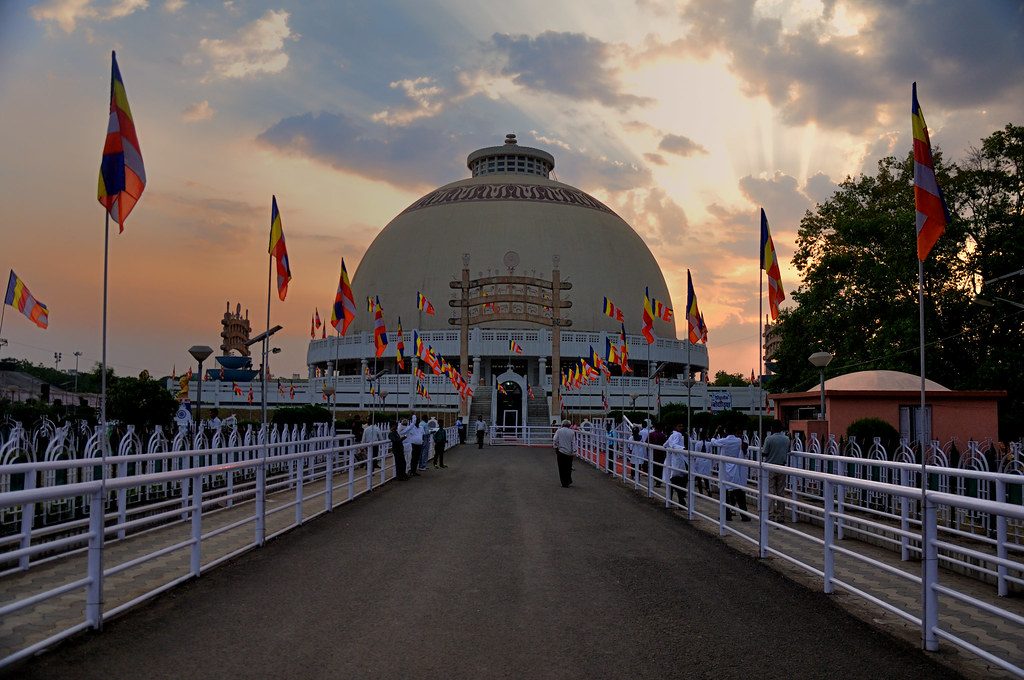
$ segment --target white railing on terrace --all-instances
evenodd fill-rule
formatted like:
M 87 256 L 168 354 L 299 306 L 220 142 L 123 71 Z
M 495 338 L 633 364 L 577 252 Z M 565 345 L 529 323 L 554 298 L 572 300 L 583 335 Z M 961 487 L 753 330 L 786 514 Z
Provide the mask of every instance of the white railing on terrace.
M 921 628 L 924 649 L 936 651 L 940 638 L 1024 678 L 1024 667 L 1003 648 L 984 649 L 955 632 L 937 617 L 939 596 L 997 617 L 1007 624 L 1006 648 L 1017 649 L 1024 632 L 1024 616 L 952 588 L 940 581 L 939 563 L 992 582 L 998 596 L 1024 592 L 1024 514 L 1020 494 L 1024 479 L 1019 475 L 927 465 L 927 490 L 919 488 L 921 465 L 796 451 L 790 455 L 796 466 L 778 466 L 757 462 L 758 448 L 748 448 L 748 458 L 733 458 L 702 451 L 683 451 L 683 464 L 662 463 L 662 479 L 634 473 L 641 466 L 658 474 L 654 452 L 665 453 L 667 449 L 595 431 L 577 433 L 578 456 L 652 497 L 663 499 L 666 507 L 685 510 L 689 520 L 699 519 L 717 524 L 720 536 L 732 535 L 756 545 L 762 557 L 776 556 L 822 578 L 824 592 L 832 594 L 837 586 Z M 917 608 L 903 608 L 835 576 L 835 557 L 841 555 L 919 586 L 921 594 Z M 903 560 L 916 559 L 928 567 L 915 572 L 892 567 L 856 551 L 855 544 L 839 545 L 843 537 L 871 537 L 899 549 Z M 790 522 L 804 521 L 823 525 L 822 538 L 769 519 L 769 502 L 783 501 Z M 812 564 L 804 560 L 806 552 L 787 553 L 783 544 L 773 545 L 773 528 L 813 545 L 820 559 Z M 726 463 L 746 466 L 748 483 L 737 487 L 718 477 L 717 468 Z M 726 491 L 738 488 L 755 499 L 750 513 L 728 503 Z M 787 474 L 786 496 L 774 496 L 768 492 L 768 472 Z M 758 523 L 753 538 L 738 530 L 726 519 L 734 513 Z M 922 537 L 922 499 L 929 531 Z M 676 476 L 686 479 L 679 486 L 669 482 Z M 991 489 L 991 498 L 979 492 L 983 488 Z M 948 493 L 950 489 L 968 493 Z
M 54 600 L 71 608 L 77 602 L 82 617 L 56 626 L 44 639 L 37 639 L 21 649 L 3 648 L 0 668 L 26 657 L 82 630 L 99 627 L 105 620 L 270 539 L 327 512 L 393 479 L 396 474 L 387 439 L 355 444 L 350 436 L 291 437 L 288 430 L 271 432 L 270 443 L 250 432 L 243 443 L 234 435 L 229 446 L 208 446 L 204 435 L 196 436 L 197 449 L 169 450 L 165 442 L 156 444 L 157 453 L 130 453 L 142 447 L 139 438 L 125 437 L 117 455 L 82 459 L 60 459 L 0 466 L 5 490 L 15 478 L 22 482 L 23 489 L 0 493 L 0 513 L 14 531 L 0 537 L 0 578 L 60 558 L 83 561 L 81 576 L 21 599 L 0 596 L 0 619 Z M 108 607 L 112 596 L 104 596 L 103 583 L 169 555 L 187 553 L 187 565 L 175 573 L 170 571 L 149 590 Z M 104 557 L 129 537 L 178 527 L 186 529 L 184 537 L 170 534 L 149 553 L 114 565 Z M 65 521 L 41 525 L 38 519 L 55 513 Z M 448 442 L 457 442 L 457 431 L 448 427 Z M 180 432 L 173 445 L 180 446 L 184 438 Z

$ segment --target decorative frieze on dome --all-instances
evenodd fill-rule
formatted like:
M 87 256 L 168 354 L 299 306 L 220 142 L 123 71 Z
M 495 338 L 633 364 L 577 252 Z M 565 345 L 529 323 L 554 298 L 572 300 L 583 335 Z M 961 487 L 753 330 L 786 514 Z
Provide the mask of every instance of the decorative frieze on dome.
M 612 210 L 596 199 L 582 191 L 566 186 L 553 186 L 518 183 L 488 183 L 486 184 L 474 184 L 438 189 L 422 197 L 404 210 L 403 214 L 424 208 L 463 202 L 486 201 L 528 201 L 588 208 L 615 215 Z

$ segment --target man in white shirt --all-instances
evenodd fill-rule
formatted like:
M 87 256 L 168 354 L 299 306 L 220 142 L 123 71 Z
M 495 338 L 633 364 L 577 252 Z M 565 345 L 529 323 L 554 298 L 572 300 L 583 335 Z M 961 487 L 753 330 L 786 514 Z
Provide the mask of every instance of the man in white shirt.
M 572 483 L 572 471 L 573 459 L 576 452 L 576 439 L 569 420 L 563 420 L 561 426 L 555 433 L 553 437 L 553 443 L 556 453 L 559 476 L 562 487 L 567 489 Z
M 484 444 L 484 440 L 487 429 L 487 425 L 481 416 L 478 416 L 476 423 L 476 434 L 478 449 L 482 449 Z
M 667 493 L 674 489 L 679 505 L 686 505 L 688 481 L 688 471 L 687 458 L 684 451 L 688 448 L 684 431 L 686 426 L 682 423 L 677 423 L 664 446 L 666 450 L 666 458 L 664 466 L 664 471 Z

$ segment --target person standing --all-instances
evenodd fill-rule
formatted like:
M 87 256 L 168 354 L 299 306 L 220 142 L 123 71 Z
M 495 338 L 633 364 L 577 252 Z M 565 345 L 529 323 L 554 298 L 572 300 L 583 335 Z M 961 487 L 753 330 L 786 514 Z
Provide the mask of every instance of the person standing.
M 422 445 L 419 468 L 421 470 L 427 470 L 427 463 L 430 458 L 431 446 L 431 434 L 429 424 L 421 418 L 417 423 L 421 431 Z
M 484 440 L 487 429 L 487 425 L 481 416 L 478 416 L 476 423 L 476 436 L 478 447 L 478 449 L 482 449 L 484 444 Z
M 444 463 L 444 454 L 447 442 L 447 434 L 442 422 L 438 424 L 437 429 L 433 432 L 434 454 L 434 468 L 448 468 Z
M 762 462 L 782 466 L 788 465 L 788 461 L 791 445 L 789 437 L 783 430 L 782 423 L 776 419 L 770 425 L 770 435 L 765 439 L 762 449 Z M 768 477 L 768 491 L 771 496 L 784 496 L 785 490 L 787 473 L 769 470 Z M 784 505 L 782 501 L 772 498 L 769 504 L 769 520 L 783 524 L 784 520 Z
M 467 435 L 466 431 L 467 431 L 466 425 L 461 415 L 457 416 L 456 425 L 458 440 L 459 444 L 465 444 Z
M 391 451 L 394 458 L 396 474 L 396 478 L 400 481 L 407 481 L 406 467 L 403 438 L 398 431 L 398 422 L 391 423 L 388 439 L 391 445 Z
M 682 423 L 677 423 L 674 427 L 672 432 L 665 443 L 666 457 L 663 475 L 666 477 L 666 493 L 670 496 L 674 488 L 677 500 L 680 505 L 686 505 L 689 471 L 685 451 L 688 447 L 684 431 L 686 426 Z
M 666 452 L 662 449 L 652 448 L 653 466 L 653 475 L 655 479 L 655 487 L 658 488 L 662 486 L 663 469 L 666 458 Z M 668 437 L 661 430 L 660 423 L 652 423 L 647 439 L 648 443 L 654 446 L 663 447 Z
M 741 521 L 750 521 L 749 517 L 745 514 L 747 510 L 746 499 L 746 484 L 747 470 L 746 466 L 736 463 L 720 463 L 719 470 L 719 480 L 728 484 L 726 496 L 727 504 L 734 505 L 742 511 L 741 516 Z M 719 447 L 721 455 L 739 459 L 743 459 L 746 445 L 739 436 L 742 430 L 737 425 L 727 436 L 722 436 L 726 433 L 721 426 L 716 431 L 716 436 L 709 441 L 713 447 Z M 733 514 L 732 509 L 727 506 L 726 520 L 731 521 Z
M 415 422 L 407 422 L 403 420 L 403 426 L 398 432 L 404 436 L 406 442 L 410 447 L 409 472 L 409 476 L 420 476 L 418 471 L 420 457 L 422 450 L 422 431 Z
M 556 452 L 557 463 L 560 482 L 563 488 L 568 488 L 572 483 L 572 473 L 573 461 L 576 451 L 576 435 L 570 427 L 570 420 L 563 420 L 560 427 L 553 436 L 553 445 Z
M 646 461 L 646 451 L 643 445 L 645 439 L 643 432 L 639 426 L 634 425 L 631 434 L 631 438 L 626 446 L 628 450 L 627 457 L 628 461 L 626 469 L 624 472 L 625 476 L 629 478 L 639 479 L 639 474 L 642 463 Z

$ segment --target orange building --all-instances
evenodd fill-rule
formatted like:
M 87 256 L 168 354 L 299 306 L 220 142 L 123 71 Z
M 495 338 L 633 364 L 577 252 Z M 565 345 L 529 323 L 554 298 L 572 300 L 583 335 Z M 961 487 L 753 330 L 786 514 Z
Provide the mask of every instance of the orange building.
M 768 396 L 774 402 L 775 416 L 793 432 L 801 432 L 805 438 L 815 432 L 823 442 L 829 433 L 844 437 L 850 424 L 862 418 L 878 418 L 889 423 L 911 442 L 918 438 L 917 425 L 920 408 L 920 376 L 894 371 L 864 371 L 839 376 L 825 381 L 825 420 L 820 419 L 821 384 L 807 392 L 774 394 Z M 925 380 L 925 424 L 931 439 L 946 442 L 955 437 L 963 442 L 970 440 L 983 441 L 988 438 L 998 442 L 998 399 L 1006 395 L 1006 391 L 953 391 L 933 381 Z

